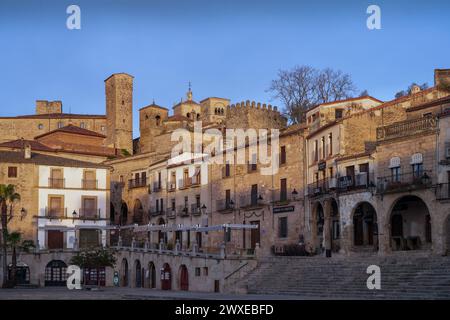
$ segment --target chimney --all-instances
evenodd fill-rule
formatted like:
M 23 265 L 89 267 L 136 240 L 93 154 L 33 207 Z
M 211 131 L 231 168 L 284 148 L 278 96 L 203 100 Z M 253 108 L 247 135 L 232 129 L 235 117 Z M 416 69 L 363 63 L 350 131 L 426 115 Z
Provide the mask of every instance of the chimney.
M 450 87 L 450 69 L 435 69 L 434 74 L 434 78 L 435 86 L 439 88 L 449 89 Z
M 31 145 L 28 141 L 24 146 L 24 159 L 31 159 Z

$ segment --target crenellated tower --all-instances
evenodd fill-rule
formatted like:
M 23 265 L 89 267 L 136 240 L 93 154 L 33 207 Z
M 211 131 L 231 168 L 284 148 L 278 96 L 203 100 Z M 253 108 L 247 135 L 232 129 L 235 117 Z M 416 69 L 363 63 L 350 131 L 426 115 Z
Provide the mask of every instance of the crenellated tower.
M 125 73 L 115 73 L 105 80 L 106 107 L 107 127 L 107 144 L 121 150 L 125 150 L 131 154 L 133 153 L 133 136 L 132 111 L 133 79 L 134 77 Z

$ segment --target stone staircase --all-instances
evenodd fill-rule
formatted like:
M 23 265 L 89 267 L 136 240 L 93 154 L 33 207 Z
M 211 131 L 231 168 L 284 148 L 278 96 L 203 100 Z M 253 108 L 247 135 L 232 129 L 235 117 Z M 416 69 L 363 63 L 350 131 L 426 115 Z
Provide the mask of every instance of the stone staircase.
M 403 252 L 384 257 L 369 255 L 360 255 L 352 257 L 342 257 L 335 256 L 331 258 L 319 257 L 268 257 L 260 260 L 258 266 L 238 283 L 236 290 L 245 291 L 250 294 L 292 295 L 307 299 L 450 299 L 450 257 L 431 256 L 426 254 L 407 252 Z M 381 290 L 368 290 L 367 285 L 367 280 L 370 274 L 365 273 L 369 265 L 378 265 L 381 270 Z

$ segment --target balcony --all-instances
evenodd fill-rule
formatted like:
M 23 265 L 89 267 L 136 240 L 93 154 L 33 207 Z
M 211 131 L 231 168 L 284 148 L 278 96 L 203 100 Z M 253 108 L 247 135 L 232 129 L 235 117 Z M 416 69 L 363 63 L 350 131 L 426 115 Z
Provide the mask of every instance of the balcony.
M 80 208 L 79 211 L 79 219 L 86 220 L 99 220 L 101 216 L 101 209 L 85 208 Z
M 384 141 L 396 138 L 405 137 L 437 129 L 437 122 L 435 118 L 431 117 L 424 117 L 422 118 L 404 121 L 390 125 L 382 127 L 377 128 L 377 141 Z
M 50 188 L 58 189 L 62 189 L 65 188 L 65 179 L 63 179 L 49 178 L 49 184 L 48 184 Z
M 190 186 L 191 185 L 193 187 L 200 186 L 201 182 L 201 180 L 200 175 L 195 175 L 194 177 L 190 178 L 191 182 Z
M 374 178 L 374 173 L 361 172 L 352 176 L 342 176 L 336 179 L 337 185 L 337 190 L 341 193 L 358 190 L 360 191 L 364 191 L 375 187 Z
M 337 182 L 335 178 L 328 178 L 317 181 L 314 183 L 308 185 L 308 196 L 313 197 L 320 196 L 328 193 L 333 190 L 337 187 Z
M 216 211 L 221 212 L 231 212 L 234 208 L 234 204 L 232 200 L 230 199 L 219 199 L 221 200 L 216 200 Z
M 156 217 L 154 216 L 159 216 L 164 215 L 164 210 L 161 208 L 151 207 L 149 211 L 150 215 L 151 216 Z
M 239 207 L 242 208 L 258 208 L 263 206 L 263 200 L 261 196 L 258 197 L 257 195 L 243 195 L 245 196 L 240 196 L 239 201 Z
M 384 194 L 384 193 L 407 192 L 414 190 L 430 188 L 432 185 L 432 180 L 431 176 L 432 172 L 428 170 L 423 170 L 420 174 L 411 172 L 397 175 L 392 175 L 383 177 L 379 177 L 377 183 L 377 193 Z
M 189 208 L 186 206 L 178 206 L 178 210 L 177 211 L 179 216 L 182 217 L 186 217 L 190 216 L 189 212 Z
M 197 216 L 201 215 L 201 207 L 197 204 L 191 204 L 191 213 L 193 216 Z
M 272 204 L 278 206 L 288 204 L 293 200 L 293 195 L 288 193 L 287 190 L 276 189 L 272 191 Z
M 50 208 L 46 207 L 45 210 L 45 216 L 42 218 L 55 219 L 63 219 L 67 217 L 67 208 Z
M 176 218 L 176 209 L 174 208 L 167 208 L 166 213 L 167 218 L 172 219 Z
M 128 184 L 128 188 L 131 189 L 145 187 L 147 186 L 147 179 L 145 178 L 141 178 L 139 179 L 130 179 Z
M 437 184 L 436 187 L 436 199 L 439 200 L 450 200 L 450 192 L 449 183 L 444 183 L 440 184 Z
M 159 182 L 154 182 L 153 185 L 152 189 L 153 193 L 157 193 L 162 191 L 161 183 Z
M 98 180 L 87 180 L 83 179 L 82 182 L 82 188 L 85 190 L 94 190 L 98 189 Z
M 170 192 L 174 192 L 176 189 L 176 182 L 169 182 L 167 185 L 167 191 Z
M 188 188 L 191 186 L 191 179 L 189 178 L 185 179 L 180 179 L 178 183 L 179 188 L 180 190 Z

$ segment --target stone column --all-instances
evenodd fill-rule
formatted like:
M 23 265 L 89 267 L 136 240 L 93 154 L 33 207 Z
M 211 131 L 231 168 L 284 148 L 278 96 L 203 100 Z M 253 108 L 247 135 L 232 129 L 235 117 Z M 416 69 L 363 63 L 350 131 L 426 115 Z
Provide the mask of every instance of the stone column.
M 326 200 L 324 203 L 324 223 L 323 230 L 324 244 L 326 255 L 327 257 L 331 257 L 331 205 L 331 200 Z
M 378 235 L 379 255 L 384 255 L 391 252 L 390 241 L 390 222 L 385 220 L 384 216 L 380 214 L 380 215 L 377 216 L 378 228 Z

